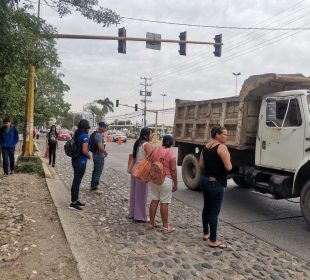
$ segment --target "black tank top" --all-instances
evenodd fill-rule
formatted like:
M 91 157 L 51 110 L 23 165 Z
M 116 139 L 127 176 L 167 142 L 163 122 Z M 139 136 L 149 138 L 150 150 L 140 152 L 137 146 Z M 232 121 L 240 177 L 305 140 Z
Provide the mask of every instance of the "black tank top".
M 204 176 L 209 177 L 215 177 L 218 182 L 222 183 L 226 188 L 227 184 L 227 171 L 221 158 L 218 154 L 218 147 L 221 145 L 215 145 L 217 146 L 211 148 L 207 148 L 205 147 L 202 152 L 203 153 L 204 163 Z

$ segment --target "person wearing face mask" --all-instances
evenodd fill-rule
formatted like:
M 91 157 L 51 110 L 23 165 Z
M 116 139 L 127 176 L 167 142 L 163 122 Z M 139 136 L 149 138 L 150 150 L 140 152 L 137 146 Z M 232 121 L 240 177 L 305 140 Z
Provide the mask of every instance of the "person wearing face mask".
M 204 198 L 204 206 L 202 214 L 203 228 L 203 240 L 209 240 L 208 245 L 211 247 L 225 248 L 227 247 L 224 243 L 217 241 L 217 231 L 218 219 L 224 195 L 224 190 L 227 185 L 227 172 L 232 170 L 232 165 L 229 151 L 226 145 L 228 135 L 225 127 L 214 127 L 211 131 L 211 140 L 209 140 L 200 155 L 199 165 L 203 170 L 200 184 Z

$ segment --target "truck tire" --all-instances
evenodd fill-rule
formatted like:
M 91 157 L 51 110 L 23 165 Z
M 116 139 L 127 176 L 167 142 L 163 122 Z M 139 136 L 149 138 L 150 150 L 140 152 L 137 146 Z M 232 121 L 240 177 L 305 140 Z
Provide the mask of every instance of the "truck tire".
M 183 180 L 188 189 L 193 190 L 195 191 L 200 189 L 200 185 L 201 169 L 200 169 L 198 160 L 196 156 L 192 154 L 187 154 L 189 155 L 186 155 L 182 163 L 182 174 Z
M 307 181 L 302 190 L 300 198 L 300 203 L 301 211 L 305 220 L 308 224 L 310 227 L 310 181 Z
M 231 178 L 233 179 L 233 180 L 236 184 L 238 186 L 242 188 L 250 188 L 251 186 L 247 184 L 243 177 L 236 176 L 236 177 Z

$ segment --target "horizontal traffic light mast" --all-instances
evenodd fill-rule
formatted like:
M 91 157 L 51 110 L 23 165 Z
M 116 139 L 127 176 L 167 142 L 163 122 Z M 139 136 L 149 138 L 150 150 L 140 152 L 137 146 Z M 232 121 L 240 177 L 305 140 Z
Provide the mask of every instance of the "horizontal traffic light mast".
M 223 45 L 223 43 L 208 42 L 196 41 L 189 41 L 191 40 L 184 41 L 180 40 L 162 39 L 145 38 L 135 37 L 124 37 L 110 36 L 90 35 L 85 35 L 65 34 L 54 34 L 44 35 L 42 33 L 42 36 L 50 38 L 61 39 L 74 39 L 105 40 L 117 40 L 134 41 L 155 42 L 176 43 L 198 44 L 209 45 Z
M 112 36 L 92 35 L 70 34 L 41 34 L 42 37 L 58 39 L 70 39 L 93 40 L 114 40 L 119 42 L 118 51 L 121 53 L 126 53 L 126 41 L 137 41 L 153 43 L 175 43 L 179 44 L 180 48 L 179 54 L 186 55 L 186 44 L 212 45 L 214 46 L 215 50 L 216 56 L 221 56 L 221 51 L 223 43 L 222 42 L 222 38 L 221 34 L 214 37 L 215 41 L 211 42 L 197 41 L 187 40 L 186 32 L 180 32 L 180 40 L 151 38 L 131 37 L 126 37 L 126 28 L 120 28 L 119 31 L 118 36 Z

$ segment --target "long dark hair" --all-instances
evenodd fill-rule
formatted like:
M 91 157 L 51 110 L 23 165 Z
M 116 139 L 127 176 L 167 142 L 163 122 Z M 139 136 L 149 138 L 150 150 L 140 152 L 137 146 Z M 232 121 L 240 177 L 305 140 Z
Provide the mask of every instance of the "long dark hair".
M 216 134 L 222 134 L 225 129 L 226 131 L 226 128 L 221 126 L 216 126 L 218 127 L 213 127 L 211 130 L 211 136 L 214 140 L 216 136 Z
M 152 131 L 152 129 L 147 127 L 145 127 L 141 130 L 139 138 L 136 141 L 133 148 L 133 158 L 136 158 L 137 152 L 140 145 L 145 141 L 149 141 L 149 137 Z
M 55 129 L 56 138 L 58 134 L 57 132 L 56 127 L 55 125 L 51 125 L 49 133 L 49 136 L 53 131 L 52 130 L 53 126 Z
M 88 133 L 88 129 L 90 129 L 90 126 L 88 120 L 84 119 L 81 119 L 78 124 L 77 126 L 78 128 L 75 132 L 73 136 L 74 140 L 76 141 L 80 134 L 84 133 Z

